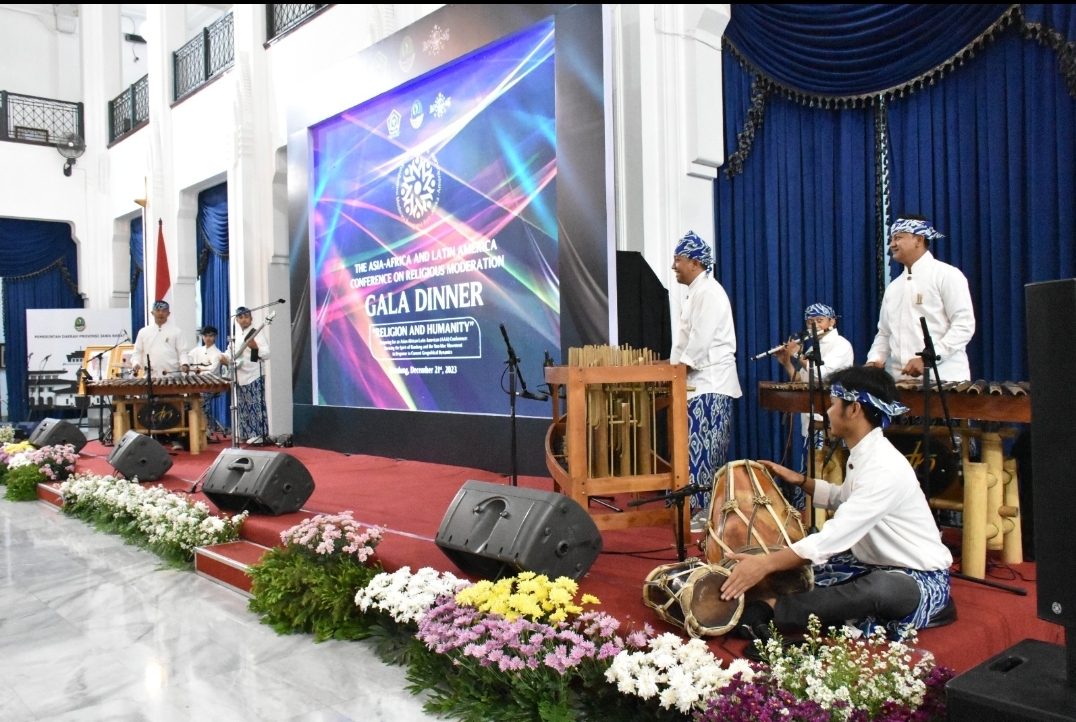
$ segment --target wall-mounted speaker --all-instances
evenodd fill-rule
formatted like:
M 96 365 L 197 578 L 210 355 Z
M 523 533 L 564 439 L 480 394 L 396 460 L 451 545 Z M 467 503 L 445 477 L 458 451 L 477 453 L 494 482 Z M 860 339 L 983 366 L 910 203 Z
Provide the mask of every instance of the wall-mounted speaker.
M 38 448 L 46 446 L 53 446 L 69 444 L 74 446 L 77 453 L 88 443 L 86 437 L 78 427 L 63 419 L 47 418 L 40 422 L 29 437 L 29 442 Z
M 137 478 L 140 482 L 156 481 L 164 476 L 173 464 L 170 454 L 157 440 L 133 430 L 129 430 L 112 450 L 107 459 L 108 463 L 127 480 Z
M 552 579 L 563 576 L 578 580 L 593 564 L 602 548 L 602 537 L 589 513 L 571 498 L 557 493 L 471 480 L 465 483 L 446 512 L 435 539 L 437 546 L 463 571 L 491 580 L 525 570 L 545 575 Z
M 201 490 L 220 509 L 235 511 L 247 510 L 254 514 L 277 515 L 299 511 L 313 492 L 315 485 L 310 473 L 298 459 L 283 452 L 258 450 L 224 449 L 211 467 Z

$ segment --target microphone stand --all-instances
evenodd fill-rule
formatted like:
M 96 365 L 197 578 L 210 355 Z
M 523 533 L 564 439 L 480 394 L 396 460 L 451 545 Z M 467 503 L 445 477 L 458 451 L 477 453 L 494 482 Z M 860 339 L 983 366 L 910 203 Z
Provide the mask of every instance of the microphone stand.
M 684 521 L 684 509 L 685 499 L 699 492 L 710 491 L 711 487 L 692 483 L 685 486 L 680 489 L 649 497 L 629 501 L 627 506 L 632 507 L 660 501 L 671 501 L 675 503 L 677 510 L 677 522 L 675 526 L 675 533 L 678 561 L 683 562 L 686 557 L 686 545 L 683 533 Z
M 952 429 L 952 422 L 944 389 L 938 369 L 938 359 L 925 317 L 919 317 L 924 339 L 924 350 L 916 355 L 923 359 L 924 369 L 922 385 L 923 397 L 923 461 L 920 470 L 920 479 L 925 496 L 929 503 L 932 491 L 932 464 L 930 455 L 931 435 L 930 392 L 931 385 L 930 374 L 934 374 L 946 425 L 954 452 L 958 449 Z M 1006 591 L 1022 596 L 1027 596 L 1027 591 L 1018 587 L 1003 584 L 989 580 L 976 578 L 963 573 L 950 571 L 950 576 L 959 579 Z
M 111 446 L 113 442 L 112 416 L 110 413 L 110 421 L 107 432 L 103 421 L 105 408 L 104 395 L 98 394 L 99 428 L 99 441 L 104 446 Z M 100 352 L 89 359 L 92 365 L 95 361 L 98 374 L 98 381 L 101 381 L 101 360 L 106 353 L 109 353 L 120 345 L 130 341 L 130 337 L 125 333 L 124 338 L 108 349 Z
M 510 413 L 510 458 L 511 486 L 518 486 L 517 416 L 516 411 L 516 399 L 518 395 L 532 400 L 541 401 L 548 399 L 548 395 L 541 393 L 533 393 L 528 390 L 520 369 L 520 360 L 516 355 L 510 341 L 505 327 L 502 322 L 500 329 L 508 353 L 507 370 L 509 377 Z M 522 391 L 517 392 L 517 379 Z
M 24 392 L 28 405 L 26 417 L 26 423 L 28 423 L 32 420 L 33 398 L 30 381 L 30 362 L 34 352 L 30 352 L 27 356 L 27 372 Z
M 809 323 L 811 347 L 804 355 L 808 362 L 808 389 L 809 397 L 807 467 L 808 477 L 812 479 L 816 478 L 815 431 L 815 382 L 817 373 L 817 387 L 824 404 L 821 368 L 824 364 L 821 354 L 816 325 Z M 808 533 L 816 533 L 817 529 L 812 505 L 812 510 Z M 823 414 L 823 439 L 828 435 L 828 417 Z

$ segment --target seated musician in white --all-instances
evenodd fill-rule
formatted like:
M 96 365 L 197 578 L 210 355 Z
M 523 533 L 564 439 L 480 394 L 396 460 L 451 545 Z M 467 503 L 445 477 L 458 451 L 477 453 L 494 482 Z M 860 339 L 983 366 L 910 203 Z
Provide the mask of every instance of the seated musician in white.
M 201 331 L 203 345 L 195 348 L 189 353 L 191 370 L 200 374 L 219 374 L 224 354 L 215 344 L 218 333 L 217 328 L 211 325 L 205 325 Z M 212 419 L 211 400 L 219 394 L 202 393 L 202 410 L 207 420 Z M 210 429 L 207 428 L 207 436 Z
M 844 484 L 839 486 L 805 476 L 772 462 L 761 461 L 776 476 L 805 490 L 816 506 L 836 512 L 820 531 L 770 555 L 731 555 L 739 562 L 722 588 L 722 599 L 732 599 L 746 592 L 771 573 L 815 564 L 815 588 L 808 592 L 752 602 L 745 609 L 741 624 L 756 636 L 765 637 L 771 619 L 782 632 L 805 628 L 810 615 L 816 615 L 825 626 L 867 622 L 885 625 L 890 634 L 897 634 L 907 625 L 921 629 L 949 603 L 949 570 L 953 558 L 944 544 L 911 465 L 881 433 L 892 417 L 908 411 L 898 401 L 894 380 L 882 369 L 863 366 L 844 369 L 827 376 L 832 398 L 828 413 L 833 434 L 846 442 L 850 452 Z
M 158 299 L 153 305 L 151 313 L 153 322 L 140 329 L 137 335 L 131 357 L 131 362 L 134 374 L 139 377 L 144 366 L 150 368 L 155 377 L 173 373 L 189 371 L 189 354 L 190 346 L 185 333 L 168 320 L 170 315 L 169 303 Z

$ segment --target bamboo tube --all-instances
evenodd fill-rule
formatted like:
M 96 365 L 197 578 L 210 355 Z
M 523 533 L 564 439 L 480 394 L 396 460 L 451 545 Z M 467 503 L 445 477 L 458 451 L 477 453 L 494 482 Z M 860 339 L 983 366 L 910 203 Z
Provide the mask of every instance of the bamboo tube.
M 1017 469 L 1015 459 L 1010 458 L 1003 461 L 1005 483 L 1004 500 L 1006 506 L 1016 511 L 1015 515 L 1010 517 L 1013 526 L 1012 530 L 1006 532 L 1004 536 L 1002 559 L 1006 564 L 1014 564 L 1023 562 L 1022 541 L 1022 525 L 1019 513 L 1019 493 Z
M 985 577 L 987 544 L 986 538 L 987 530 L 987 464 L 979 462 L 964 461 L 964 493 L 965 497 L 963 515 L 962 570 L 964 574 L 981 579 Z
M 997 530 L 1001 530 L 1001 518 L 998 511 L 1004 501 L 1004 474 L 1002 444 L 1000 436 L 993 432 L 983 433 L 982 442 L 982 461 L 986 464 L 988 476 L 987 509 L 987 523 L 993 525 Z M 1004 541 L 1000 533 L 988 538 L 988 549 L 1002 550 Z

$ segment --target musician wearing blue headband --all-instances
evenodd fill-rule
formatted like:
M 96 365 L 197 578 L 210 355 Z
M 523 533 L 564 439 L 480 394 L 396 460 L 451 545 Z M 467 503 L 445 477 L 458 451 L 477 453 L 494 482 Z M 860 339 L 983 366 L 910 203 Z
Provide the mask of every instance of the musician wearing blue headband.
M 736 341 L 731 305 L 724 289 L 712 276 L 713 256 L 710 247 L 690 230 L 676 245 L 672 267 L 678 283 L 687 286 L 687 294 L 683 301 L 677 321 L 670 361 L 688 366 L 689 466 L 691 481 L 703 487 L 712 486 L 715 470 L 725 464 L 729 442 L 732 399 L 742 396 L 735 360 Z M 702 531 L 706 522 L 709 494 L 705 492 L 691 496 L 692 531 Z
M 929 250 L 930 241 L 945 238 L 922 215 L 904 214 L 891 225 L 891 258 L 904 266 L 903 272 L 889 284 L 885 291 L 876 336 L 867 357 L 867 364 L 887 369 L 894 378 L 921 377 L 924 372 L 923 359 L 915 354 L 924 351 L 924 340 L 920 318 L 925 318 L 939 359 L 938 370 L 941 379 L 947 381 L 970 381 L 971 373 L 966 348 L 975 331 L 975 318 L 967 279 L 959 269 L 935 259 Z
M 238 438 L 246 443 L 264 444 L 268 438 L 268 426 L 265 396 L 264 364 L 269 358 L 269 326 L 265 323 L 257 327 L 254 326 L 251 311 L 243 306 L 236 308 L 236 320 L 239 326 L 238 337 L 228 347 L 221 361 L 225 365 L 232 365 L 236 381 L 236 401 L 239 420 Z
M 136 337 L 130 363 L 136 376 L 148 366 L 155 377 L 189 370 L 189 358 L 190 344 L 185 333 L 169 320 L 170 314 L 170 305 L 161 299 L 153 303 L 151 313 L 153 322 L 140 329 Z
M 898 401 L 897 389 L 891 376 L 877 367 L 852 367 L 830 374 L 831 402 L 827 412 L 833 435 L 844 440 L 850 450 L 846 478 L 841 486 L 805 476 L 770 461 L 761 462 L 776 476 L 805 490 L 817 507 L 835 512 L 820 531 L 770 555 L 731 555 L 740 561 L 722 588 L 722 598 L 735 599 L 773 572 L 814 564 L 815 586 L 808 592 L 748 603 L 741 622 L 751 636 L 765 637 L 771 619 L 782 632 L 805 628 L 811 615 L 817 616 L 825 626 L 838 626 L 851 619 L 863 626 L 882 625 L 896 637 L 909 626 L 921 629 L 945 610 L 948 615 L 950 553 L 943 543 L 916 475 L 906 458 L 887 440 L 882 431 L 892 418 L 908 411 Z

